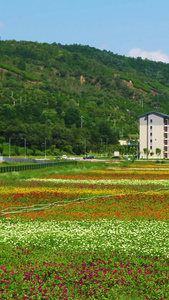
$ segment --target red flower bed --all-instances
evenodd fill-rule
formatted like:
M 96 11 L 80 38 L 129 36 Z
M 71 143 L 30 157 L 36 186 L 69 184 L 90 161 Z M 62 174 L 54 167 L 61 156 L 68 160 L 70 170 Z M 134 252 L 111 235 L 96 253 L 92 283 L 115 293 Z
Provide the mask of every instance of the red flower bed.
M 0 299 L 17 299 L 21 300 L 36 299 L 36 297 L 43 299 L 98 299 L 103 299 L 103 295 L 108 299 L 130 299 L 134 297 L 140 299 L 167 299 L 168 292 L 169 268 L 169 260 L 165 258 L 141 257 L 131 256 L 121 252 L 104 253 L 94 252 L 73 252 L 75 253 L 65 251 L 61 252 L 51 252 L 42 262 L 41 257 L 44 257 L 44 250 L 33 248 L 17 248 L 11 252 L 11 264 L 10 268 L 5 265 L 0 267 L 1 272 L 0 279 Z M 36 252 L 36 258 L 39 253 L 39 258 L 36 262 L 32 258 Z M 15 259 L 20 257 L 20 265 L 15 264 Z M 3 255 L 10 250 L 3 249 Z

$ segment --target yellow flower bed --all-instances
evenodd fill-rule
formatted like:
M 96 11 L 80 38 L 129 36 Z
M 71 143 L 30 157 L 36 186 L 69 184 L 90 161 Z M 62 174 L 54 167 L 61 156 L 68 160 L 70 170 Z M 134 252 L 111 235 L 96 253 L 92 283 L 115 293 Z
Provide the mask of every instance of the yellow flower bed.
M 46 192 L 50 193 L 54 193 L 59 192 L 57 193 L 71 194 L 73 193 L 82 195 L 82 194 L 101 195 L 116 195 L 127 194 L 135 192 L 130 189 L 116 189 L 118 188 L 112 189 L 92 189 L 88 188 L 84 189 L 80 189 L 76 187 L 70 187 L 66 188 L 65 186 L 61 187 L 54 187 L 56 188 L 48 187 L 38 187 L 34 188 L 18 187 L 9 186 L 7 187 L 2 187 L 0 190 L 0 194 L 7 194 L 5 195 L 14 194 L 23 194 L 38 193 L 42 193 Z
M 165 170 L 161 168 L 148 168 L 145 169 L 141 168 L 131 168 L 129 169 L 118 169 L 101 170 L 90 171 L 87 173 L 93 174 L 91 173 L 98 175 L 96 174 L 104 176 L 105 175 L 109 175 L 111 176 L 115 174 L 139 174 L 141 175 L 146 173 L 147 174 L 154 174 L 155 171 L 155 174 L 169 174 L 169 168 L 165 169 Z

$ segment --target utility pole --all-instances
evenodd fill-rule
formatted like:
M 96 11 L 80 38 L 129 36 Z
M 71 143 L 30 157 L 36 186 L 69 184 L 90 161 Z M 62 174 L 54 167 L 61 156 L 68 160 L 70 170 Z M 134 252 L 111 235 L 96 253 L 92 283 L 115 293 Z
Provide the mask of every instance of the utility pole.
M 24 138 L 24 142 L 25 154 L 25 160 L 26 158 L 26 138 Z
M 86 156 L 86 137 L 84 140 L 84 146 L 85 158 Z
M 102 141 L 103 139 L 102 138 L 98 138 L 101 142 L 101 148 L 100 153 L 102 149 Z
M 99 139 L 101 142 L 101 148 L 102 146 L 102 140 L 104 139 L 100 138 Z
M 25 158 L 26 160 L 26 138 L 22 138 L 24 141 L 24 146 Z
M 121 136 L 122 134 L 122 138 L 123 140 L 123 135 L 124 129 L 122 128 L 121 132 L 122 132 Z
M 84 141 L 84 148 L 85 156 L 86 158 L 86 154 L 87 142 L 88 138 L 85 138 Z
M 109 138 L 106 138 L 106 154 L 108 151 L 108 142 Z
M 9 138 L 9 159 L 10 157 L 10 150 L 11 142 L 11 138 Z
M 45 161 L 46 159 L 46 137 L 45 139 Z
M 82 125 L 84 117 L 82 116 L 80 116 L 81 122 L 81 127 L 82 129 Z
M 140 105 L 142 108 L 144 104 L 143 103 L 143 99 L 140 99 Z

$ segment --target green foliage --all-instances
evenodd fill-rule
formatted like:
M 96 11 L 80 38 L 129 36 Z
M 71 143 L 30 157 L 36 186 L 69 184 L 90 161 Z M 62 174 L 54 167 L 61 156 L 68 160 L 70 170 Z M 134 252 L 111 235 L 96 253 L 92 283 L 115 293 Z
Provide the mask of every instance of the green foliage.
M 102 51 L 89 46 L 52 44 L 22 41 L 18 42 L 14 41 L 1 41 L 0 46 L 0 135 L 7 143 L 10 137 L 12 146 L 23 147 L 23 138 L 26 138 L 27 146 L 34 155 L 39 151 L 44 152 L 44 142 L 47 138 L 47 147 L 53 154 L 52 145 L 60 151 L 65 151 L 78 154 L 84 153 L 84 140 L 87 139 L 88 152 L 100 149 L 100 141 L 102 138 L 102 148 L 106 147 L 106 143 L 113 145 L 118 143 L 119 135 L 123 130 L 123 137 L 127 138 L 132 134 L 138 134 L 138 115 L 157 109 L 164 113 L 169 114 L 169 86 L 168 82 L 169 70 L 169 65 L 146 60 L 129 58 L 115 54 L 107 50 Z M 81 124 L 80 116 L 83 116 L 83 124 Z
M 23 79 L 27 79 L 33 81 L 39 81 L 43 80 L 41 78 L 34 75 L 35 74 L 30 74 L 27 72 L 23 71 L 24 68 L 25 70 L 25 66 L 24 62 L 18 66 L 21 68 L 19 69 L 16 67 L 0 62 L 0 68 L 2 68 L 6 70 L 10 71 L 18 75 L 22 76 Z
M 161 154 L 161 149 L 160 148 L 156 148 L 155 152 L 157 156 L 160 156 Z

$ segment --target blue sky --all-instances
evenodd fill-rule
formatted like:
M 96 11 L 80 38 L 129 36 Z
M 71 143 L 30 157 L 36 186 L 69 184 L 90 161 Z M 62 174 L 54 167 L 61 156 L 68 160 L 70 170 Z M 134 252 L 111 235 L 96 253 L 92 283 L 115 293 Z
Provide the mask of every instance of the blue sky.
M 64 44 L 79 44 L 92 46 L 101 49 L 105 49 L 121 55 L 146 58 L 158 61 L 163 61 L 169 63 L 169 44 L 168 40 L 169 22 L 169 0 L 86 0 L 0 0 L 0 32 L 1 40 L 22 40 L 52 43 L 54 42 Z

